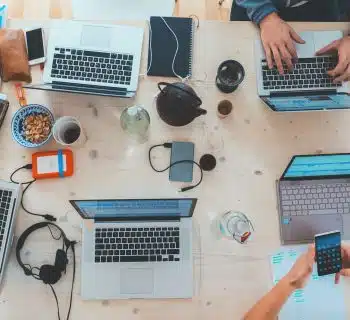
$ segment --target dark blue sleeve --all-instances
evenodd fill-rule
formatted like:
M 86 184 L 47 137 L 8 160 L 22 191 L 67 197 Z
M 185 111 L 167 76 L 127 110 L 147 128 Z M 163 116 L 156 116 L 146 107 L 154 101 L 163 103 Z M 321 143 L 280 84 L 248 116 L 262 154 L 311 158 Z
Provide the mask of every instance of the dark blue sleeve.
M 247 10 L 247 14 L 248 16 L 254 23 L 259 24 L 263 18 L 264 18 L 269 14 L 273 12 L 277 11 L 271 0 L 235 0 L 237 5 L 241 6 Z

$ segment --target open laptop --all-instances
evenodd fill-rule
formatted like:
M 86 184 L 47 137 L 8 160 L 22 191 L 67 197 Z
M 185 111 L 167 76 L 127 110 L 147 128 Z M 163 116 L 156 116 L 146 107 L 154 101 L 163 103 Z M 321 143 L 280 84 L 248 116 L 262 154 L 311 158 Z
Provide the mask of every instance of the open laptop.
M 81 294 L 84 299 L 100 299 L 157 298 L 189 298 L 193 296 L 192 218 L 197 199 L 156 199 L 110 200 L 71 200 L 70 202 L 84 220 L 82 242 L 82 267 Z
M 293 157 L 277 184 L 280 221 L 281 238 L 282 244 L 309 242 L 313 242 L 315 234 L 323 233 L 332 230 L 340 230 L 342 234 L 342 238 L 346 240 L 350 238 L 350 154 L 327 154 L 323 155 L 298 155 Z
M 327 71 L 333 69 L 337 63 L 337 57 L 333 56 L 322 56 L 316 57 L 315 52 L 333 41 L 343 37 L 342 31 L 317 31 L 313 32 L 307 31 L 299 34 L 307 42 L 304 44 L 296 44 L 296 48 L 298 56 L 298 60 L 295 64 L 292 72 L 288 71 L 286 66 L 284 66 L 285 75 L 280 75 L 275 67 L 272 71 L 269 69 L 265 58 L 265 54 L 260 40 L 257 40 L 255 46 L 255 53 L 258 93 L 261 99 L 274 111 L 304 111 L 321 110 L 344 109 L 350 108 L 350 98 L 347 94 L 347 88 L 345 83 L 341 84 L 333 84 L 333 79 L 327 75 Z
M 0 281 L 2 281 L 4 274 L 7 261 L 10 254 L 13 240 L 15 224 L 16 217 L 18 212 L 21 201 L 22 191 L 20 184 L 16 184 L 0 180 Z
M 37 85 L 27 85 L 26 88 L 79 93 L 130 98 L 134 96 L 137 90 L 144 32 L 142 28 L 116 25 L 104 25 L 80 22 L 65 21 L 52 23 L 50 30 L 44 74 L 43 79 L 44 83 Z

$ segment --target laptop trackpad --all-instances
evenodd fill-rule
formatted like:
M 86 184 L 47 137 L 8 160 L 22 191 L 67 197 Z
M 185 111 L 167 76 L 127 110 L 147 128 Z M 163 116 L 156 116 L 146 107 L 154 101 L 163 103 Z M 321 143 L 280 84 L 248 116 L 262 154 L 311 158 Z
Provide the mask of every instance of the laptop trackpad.
M 92 47 L 96 47 L 100 48 L 107 49 L 110 47 L 110 43 L 112 28 L 100 26 L 84 25 L 82 31 L 81 45 L 84 46 Z
M 304 241 L 308 240 L 313 241 L 316 234 L 321 233 L 327 232 L 335 230 L 342 232 L 342 219 L 341 215 L 322 214 L 322 215 L 296 216 L 292 216 L 290 221 L 289 226 L 285 226 L 286 235 L 288 239 L 284 239 L 291 241 Z
M 122 294 L 149 294 L 153 292 L 154 282 L 153 273 L 153 269 L 139 268 L 132 268 L 128 269 L 121 269 L 121 287 L 120 289 Z

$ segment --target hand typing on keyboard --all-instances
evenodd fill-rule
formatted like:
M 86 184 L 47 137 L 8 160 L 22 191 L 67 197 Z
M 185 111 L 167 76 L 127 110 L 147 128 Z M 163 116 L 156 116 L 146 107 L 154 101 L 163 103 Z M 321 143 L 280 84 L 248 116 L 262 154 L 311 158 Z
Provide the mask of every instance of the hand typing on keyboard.
M 260 24 L 261 34 L 261 38 L 265 52 L 269 68 L 272 69 L 274 65 L 273 61 L 274 61 L 280 74 L 284 74 L 283 62 L 286 64 L 289 70 L 293 70 L 293 64 L 292 60 L 298 57 L 297 56 L 294 41 L 302 44 L 306 42 L 284 21 L 274 12 L 265 17 Z
M 328 45 L 315 53 L 318 55 L 326 54 L 337 51 L 338 55 L 338 63 L 335 68 L 328 72 L 329 76 L 334 77 L 334 83 L 339 83 L 345 81 L 350 80 L 350 36 L 346 36 L 339 40 L 334 41 Z

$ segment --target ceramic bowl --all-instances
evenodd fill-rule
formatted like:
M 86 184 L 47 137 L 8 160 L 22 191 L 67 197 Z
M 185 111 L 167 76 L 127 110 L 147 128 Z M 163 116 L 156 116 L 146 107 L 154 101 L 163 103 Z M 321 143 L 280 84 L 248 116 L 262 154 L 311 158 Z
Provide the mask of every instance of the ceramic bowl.
M 28 148 L 37 148 L 47 143 L 52 137 L 52 129 L 54 122 L 54 117 L 51 111 L 47 108 L 41 105 L 35 104 L 31 104 L 20 108 L 14 115 L 12 119 L 11 128 L 12 136 L 15 141 L 22 146 Z M 37 115 L 42 114 L 49 116 L 51 123 L 51 129 L 49 134 L 47 138 L 39 143 L 34 143 L 30 141 L 26 140 L 24 132 L 24 122 L 27 117 L 33 115 Z

